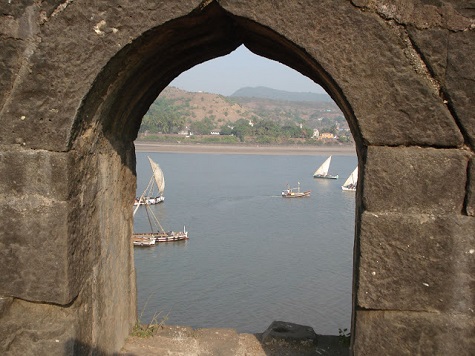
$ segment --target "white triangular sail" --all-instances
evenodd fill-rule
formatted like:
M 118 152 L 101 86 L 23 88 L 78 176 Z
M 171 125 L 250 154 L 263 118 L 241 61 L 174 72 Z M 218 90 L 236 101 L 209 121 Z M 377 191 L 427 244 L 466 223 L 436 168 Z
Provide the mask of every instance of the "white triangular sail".
M 343 187 L 345 187 L 351 184 L 354 186 L 356 186 L 358 178 L 358 166 L 357 166 L 347 179 L 343 185 Z
M 322 165 L 315 171 L 314 176 L 317 175 L 321 175 L 325 176 L 329 174 L 328 173 L 331 161 L 332 156 L 329 156 Z
M 154 178 L 157 185 L 157 188 L 160 194 L 163 194 L 165 186 L 165 181 L 164 177 L 163 172 L 158 164 L 155 162 L 149 157 L 148 157 L 153 173 Z

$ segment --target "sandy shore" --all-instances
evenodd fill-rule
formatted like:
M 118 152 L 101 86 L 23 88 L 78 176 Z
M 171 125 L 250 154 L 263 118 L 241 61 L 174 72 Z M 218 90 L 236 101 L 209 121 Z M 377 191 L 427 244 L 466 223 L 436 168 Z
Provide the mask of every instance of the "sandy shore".
M 224 144 L 220 145 L 204 144 L 177 144 L 165 143 L 143 142 L 135 142 L 136 152 L 161 152 L 184 153 L 228 154 L 243 154 L 266 155 L 352 155 L 356 155 L 355 147 L 351 146 L 280 146 L 238 145 Z

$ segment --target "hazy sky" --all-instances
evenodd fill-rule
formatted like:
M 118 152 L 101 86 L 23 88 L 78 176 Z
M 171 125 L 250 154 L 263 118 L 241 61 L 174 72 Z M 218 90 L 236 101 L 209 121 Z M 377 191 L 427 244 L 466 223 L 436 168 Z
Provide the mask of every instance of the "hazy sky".
M 198 65 L 183 73 L 174 80 L 170 85 L 187 91 L 196 92 L 201 91 L 219 94 L 227 96 L 232 94 L 237 90 L 243 87 L 252 87 L 263 86 L 275 89 L 297 92 L 305 92 L 324 93 L 325 91 L 318 85 L 298 72 L 280 63 L 254 54 L 243 46 L 241 46 L 230 54 L 226 56 L 217 58 Z

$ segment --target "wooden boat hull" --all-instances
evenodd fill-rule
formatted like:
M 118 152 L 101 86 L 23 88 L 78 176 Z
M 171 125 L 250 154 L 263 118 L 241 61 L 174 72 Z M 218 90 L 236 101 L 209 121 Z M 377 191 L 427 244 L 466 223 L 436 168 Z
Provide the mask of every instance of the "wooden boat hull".
M 181 231 L 177 232 L 145 233 L 134 233 L 132 237 L 135 245 L 138 245 L 134 242 L 149 239 L 153 239 L 155 243 L 166 242 L 172 242 L 188 240 L 189 239 L 187 231 Z
M 136 235 L 138 236 L 133 236 L 132 241 L 133 239 L 133 245 L 136 246 L 147 247 L 152 246 L 156 244 L 156 239 L 152 236 L 148 236 Z
M 339 176 L 338 175 L 332 176 L 334 175 L 314 175 L 313 178 L 326 179 L 338 179 Z
M 164 196 L 158 196 L 160 197 L 150 198 L 148 197 L 144 198 L 142 202 L 140 202 L 136 199 L 134 203 L 134 206 L 143 205 L 155 205 L 160 203 L 164 201 L 165 200 Z
M 295 198 L 308 197 L 311 195 L 311 191 L 306 191 L 304 192 L 296 192 L 282 193 L 282 197 L 287 198 Z

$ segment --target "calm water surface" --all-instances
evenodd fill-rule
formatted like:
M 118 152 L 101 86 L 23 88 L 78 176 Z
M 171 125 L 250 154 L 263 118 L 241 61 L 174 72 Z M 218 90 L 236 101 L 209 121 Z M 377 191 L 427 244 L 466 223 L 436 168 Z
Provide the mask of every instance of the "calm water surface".
M 230 327 L 242 332 L 263 332 L 274 319 L 312 326 L 319 334 L 338 334 L 338 328 L 349 328 L 351 316 L 352 255 L 354 235 L 354 193 L 342 191 L 340 187 L 357 164 L 357 156 L 333 156 L 330 173 L 341 175 L 339 180 L 317 180 L 312 177 L 314 170 L 328 157 L 317 156 L 221 155 L 217 154 L 137 153 L 138 195 L 143 191 L 151 176 L 147 155 L 158 162 L 164 172 L 166 182 L 164 203 L 152 207 L 166 230 L 180 230 L 185 225 L 189 233 L 190 241 L 160 244 L 150 248 L 135 248 L 135 262 L 137 275 L 138 313 L 142 322 L 150 322 L 154 315 L 159 313 L 159 321 L 166 316 L 168 325 L 188 325 L 194 327 Z M 300 180 L 302 190 L 312 190 L 312 197 L 299 199 L 284 199 L 279 195 L 288 183 L 295 187 Z M 146 231 L 149 227 L 145 212 L 141 207 L 135 218 L 135 231 Z

